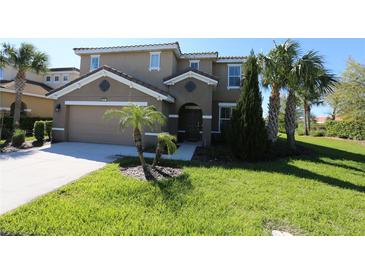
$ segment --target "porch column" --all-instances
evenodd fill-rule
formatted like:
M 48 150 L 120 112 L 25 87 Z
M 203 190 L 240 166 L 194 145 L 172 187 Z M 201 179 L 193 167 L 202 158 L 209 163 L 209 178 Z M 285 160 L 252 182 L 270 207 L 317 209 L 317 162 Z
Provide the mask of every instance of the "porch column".
M 203 131 L 202 136 L 203 146 L 210 146 L 211 142 L 211 133 L 212 115 L 210 114 L 208 115 L 204 115 L 202 116 L 203 120 Z
M 170 134 L 177 135 L 178 131 L 178 125 L 179 115 L 177 114 L 170 114 L 168 117 L 168 130 Z

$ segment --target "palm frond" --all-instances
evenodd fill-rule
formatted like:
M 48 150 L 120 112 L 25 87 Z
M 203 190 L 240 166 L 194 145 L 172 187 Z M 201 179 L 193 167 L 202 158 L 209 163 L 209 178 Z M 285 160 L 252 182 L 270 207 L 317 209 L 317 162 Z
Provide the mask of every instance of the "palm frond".
M 160 133 L 157 137 L 159 142 L 161 142 L 165 144 L 167 149 L 168 154 L 172 154 L 176 152 L 177 148 L 176 143 L 176 136 L 166 133 Z

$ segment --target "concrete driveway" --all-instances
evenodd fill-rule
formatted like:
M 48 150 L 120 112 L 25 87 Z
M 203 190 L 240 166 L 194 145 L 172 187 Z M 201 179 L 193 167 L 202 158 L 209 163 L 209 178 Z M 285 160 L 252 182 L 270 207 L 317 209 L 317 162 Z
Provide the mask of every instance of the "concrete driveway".
M 115 155 L 133 156 L 137 155 L 135 147 L 129 146 L 98 144 L 84 143 L 64 142 L 25 151 L 20 151 L 12 153 L 0 154 L 0 214 L 4 213 L 32 200 L 37 197 L 60 187 L 77 179 L 82 176 L 102 167 L 107 163 L 113 161 L 116 157 Z M 196 144 L 182 144 L 179 148 L 176 154 L 171 157 L 172 159 L 185 160 L 190 160 L 196 148 Z M 153 157 L 154 153 L 146 153 L 145 157 Z

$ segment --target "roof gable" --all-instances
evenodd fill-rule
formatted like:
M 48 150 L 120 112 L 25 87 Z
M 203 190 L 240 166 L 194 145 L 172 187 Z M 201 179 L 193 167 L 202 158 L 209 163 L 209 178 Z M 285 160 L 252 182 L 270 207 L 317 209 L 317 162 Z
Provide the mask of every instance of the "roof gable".
M 70 82 L 63 86 L 53 90 L 46 95 L 51 98 L 56 99 L 63 96 L 92 82 L 102 77 L 108 77 L 129 86 L 131 88 L 138 90 L 159 100 L 164 100 L 170 102 L 174 102 L 174 98 L 167 93 L 151 85 L 119 71 L 114 69 L 107 66 L 103 66 L 89 73 Z
M 188 78 L 193 78 L 201 81 L 204 82 L 209 85 L 216 86 L 217 86 L 218 82 L 218 79 L 211 75 L 195 69 L 191 68 L 188 69 L 178 74 L 170 76 L 170 77 L 164 79 L 164 84 L 169 85 L 173 85 L 178 82 L 179 82 Z

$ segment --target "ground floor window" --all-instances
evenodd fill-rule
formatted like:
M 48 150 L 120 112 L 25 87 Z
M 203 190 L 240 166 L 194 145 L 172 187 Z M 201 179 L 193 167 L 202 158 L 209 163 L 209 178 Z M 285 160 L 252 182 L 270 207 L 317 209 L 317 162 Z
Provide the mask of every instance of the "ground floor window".
M 229 106 L 221 106 L 219 110 L 219 132 L 221 132 L 225 130 L 229 124 L 232 117 L 232 113 L 233 107 Z

